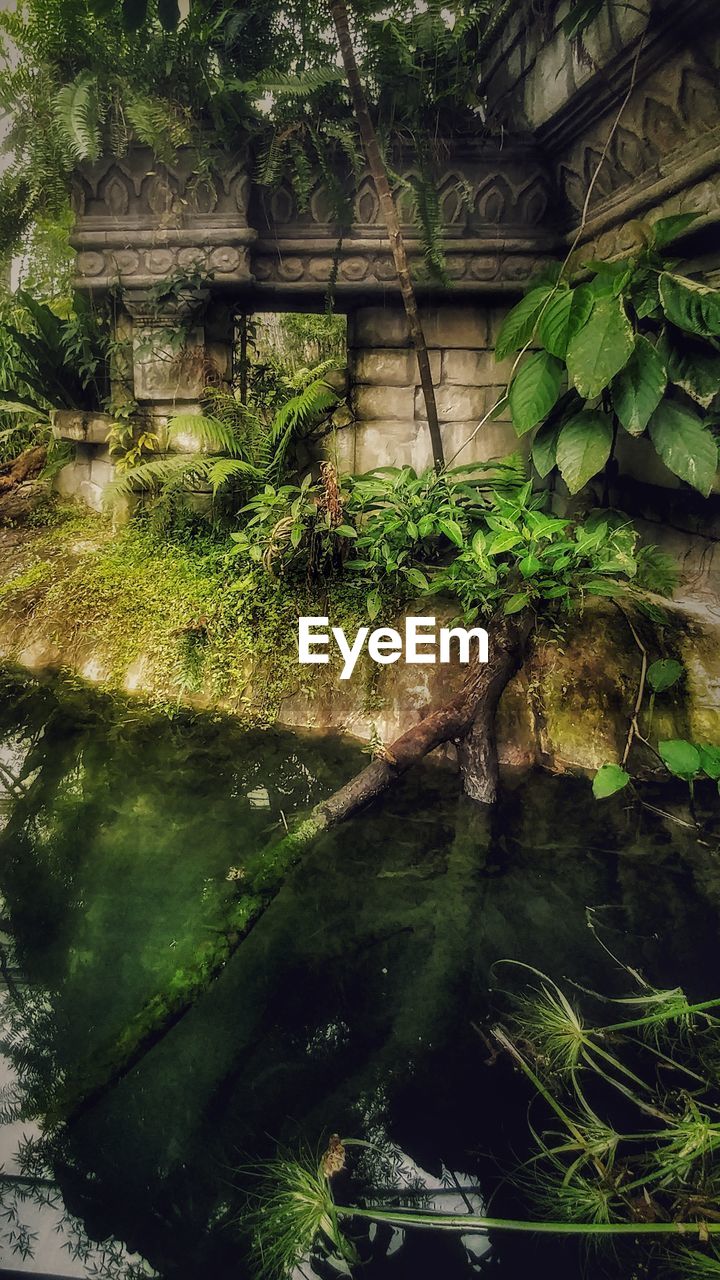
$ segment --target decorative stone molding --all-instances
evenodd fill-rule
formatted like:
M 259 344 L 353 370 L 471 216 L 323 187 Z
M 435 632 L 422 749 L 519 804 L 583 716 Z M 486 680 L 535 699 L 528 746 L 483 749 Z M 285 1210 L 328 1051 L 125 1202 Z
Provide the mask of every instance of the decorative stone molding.
M 370 175 L 359 178 L 355 198 L 355 221 L 342 238 L 322 182 L 311 193 L 307 208 L 300 210 L 293 192 L 287 184 L 274 191 L 252 186 L 244 159 L 231 155 L 199 182 L 190 153 L 182 153 L 176 166 L 159 165 L 145 148 L 138 148 L 122 161 L 109 161 L 77 172 L 74 189 L 77 284 L 88 289 L 150 289 L 165 279 L 190 270 L 208 278 L 214 293 L 324 293 L 332 279 L 339 294 L 381 293 L 394 286 L 395 269 Z M 448 252 L 447 277 L 464 290 L 518 288 L 556 248 L 554 183 L 545 159 L 529 139 L 508 140 L 504 146 L 480 138 L 456 148 L 438 174 L 438 190 Z M 406 193 L 399 201 L 410 257 L 417 262 L 419 283 L 423 248 Z M 414 169 L 400 158 L 397 165 L 405 183 L 413 181 Z

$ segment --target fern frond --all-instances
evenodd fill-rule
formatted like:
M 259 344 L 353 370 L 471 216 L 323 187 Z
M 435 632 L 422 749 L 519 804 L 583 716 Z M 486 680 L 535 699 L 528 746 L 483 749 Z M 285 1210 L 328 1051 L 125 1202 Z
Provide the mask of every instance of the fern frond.
M 107 491 L 111 497 L 128 496 L 138 492 L 165 489 L 171 486 L 187 487 L 207 480 L 209 472 L 213 465 L 212 459 L 198 455 L 173 455 L 154 459 L 130 469 L 114 479 Z
M 259 482 L 262 478 L 262 472 L 252 464 L 239 459 L 220 459 L 212 464 L 207 473 L 207 479 L 211 486 L 214 494 L 232 480 L 240 479 L 246 481 L 252 481 Z
M 637 554 L 637 572 L 635 580 L 636 585 L 643 589 L 668 598 L 672 596 L 677 586 L 679 576 L 676 562 L 669 555 L 653 545 L 641 547 Z
M 79 74 L 74 81 L 60 89 L 56 95 L 54 104 L 55 116 L 69 151 L 75 160 L 95 162 L 101 154 L 100 112 L 97 80 L 90 72 L 86 71 Z
M 159 160 L 170 163 L 175 159 L 179 148 L 190 144 L 193 139 L 193 131 L 189 112 L 175 103 L 155 97 L 134 95 L 128 98 L 125 107 L 125 113 L 137 139 L 149 147 Z
M 244 456 L 244 441 L 239 437 L 236 422 L 223 420 L 219 417 L 186 413 L 177 415 L 167 424 L 168 437 L 170 441 L 182 435 L 190 436 L 197 441 L 200 448 L 212 452 L 225 452 L 236 458 Z
M 305 98 L 330 85 L 343 83 L 344 78 L 340 69 L 336 67 L 328 67 L 315 70 L 308 70 L 300 74 L 285 73 L 277 70 L 269 70 L 253 80 L 242 84 L 241 89 L 252 97 L 270 93 L 276 96 L 283 96 L 297 98 Z
M 338 357 L 330 357 L 311 368 L 302 368 L 292 375 L 291 382 L 292 388 L 298 391 L 303 391 L 312 384 L 324 380 L 329 372 L 343 369 L 343 363 Z
M 306 433 L 314 425 L 331 409 L 339 403 L 339 395 L 320 377 L 311 382 L 297 395 L 293 397 L 282 406 L 275 415 L 270 434 L 270 440 L 273 451 L 272 460 L 267 472 L 271 476 L 277 476 L 282 470 L 287 453 L 294 436 Z

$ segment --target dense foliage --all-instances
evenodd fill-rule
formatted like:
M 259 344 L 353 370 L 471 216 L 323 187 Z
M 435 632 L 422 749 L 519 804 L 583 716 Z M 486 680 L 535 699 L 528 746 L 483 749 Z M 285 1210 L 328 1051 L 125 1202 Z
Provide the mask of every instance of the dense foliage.
M 620 261 L 567 264 L 555 281 L 537 284 L 509 314 L 497 341 L 497 360 L 519 351 L 507 397 L 516 431 L 522 436 L 534 431 L 531 457 L 542 480 L 558 469 L 571 494 L 578 493 L 593 477 L 612 466 L 620 437 L 647 437 L 668 469 L 708 497 L 715 481 L 719 459 L 714 431 L 720 421 L 712 407 L 717 406 L 720 381 L 720 291 L 682 275 L 667 255 L 667 244 L 696 219 L 692 214 L 661 219 L 653 225 L 637 224 L 638 250 Z

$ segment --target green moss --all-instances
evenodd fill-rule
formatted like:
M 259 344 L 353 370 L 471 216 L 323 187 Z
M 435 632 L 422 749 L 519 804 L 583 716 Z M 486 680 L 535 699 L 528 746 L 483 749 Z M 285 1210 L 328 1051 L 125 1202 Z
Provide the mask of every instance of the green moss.
M 264 570 L 228 557 L 228 539 L 197 523 L 173 535 L 158 536 L 147 523 L 137 522 L 115 532 L 104 517 L 61 506 L 28 547 L 30 563 L 0 587 L 0 598 L 10 598 L 15 613 L 26 611 L 33 639 L 45 639 L 59 649 L 75 667 L 92 659 L 102 670 L 105 685 L 123 687 L 140 661 L 142 691 L 163 704 L 186 695 L 224 704 L 255 722 L 272 722 L 284 697 L 299 692 L 312 697 L 318 686 L 318 669 L 297 664 L 297 617 L 322 613 L 350 632 L 367 621 L 365 611 L 366 588 L 350 577 L 313 585 L 269 576 Z M 337 656 L 322 671 L 323 685 L 333 682 L 340 668 Z M 388 588 L 387 607 L 395 610 L 400 602 Z

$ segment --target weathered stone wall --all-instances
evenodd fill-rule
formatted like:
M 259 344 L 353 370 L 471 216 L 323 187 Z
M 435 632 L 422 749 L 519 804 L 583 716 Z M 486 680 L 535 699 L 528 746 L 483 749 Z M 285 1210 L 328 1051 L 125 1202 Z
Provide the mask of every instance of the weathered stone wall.
M 611 257 L 629 250 L 636 234 L 631 221 L 685 210 L 701 215 L 677 250 L 689 269 L 720 270 L 717 230 L 720 222 L 720 14 L 716 0 L 644 0 L 607 7 L 579 42 L 569 42 L 562 28 L 568 2 L 517 5 L 481 58 L 489 114 L 475 135 L 438 144 L 437 180 L 449 285 L 432 289 L 419 281 L 446 455 L 451 460 L 495 400 L 510 366 L 495 365 L 492 348 L 502 315 L 546 259 L 562 257 L 576 241 L 585 256 Z M 122 285 L 128 307 L 123 321 L 133 346 L 132 392 L 160 435 L 170 414 L 197 411 L 204 378 L 228 378 L 232 343 L 232 310 L 320 307 L 334 275 L 337 305 L 348 311 L 351 394 L 357 425 L 337 433 L 333 448 L 341 465 L 357 471 L 391 463 L 429 464 L 430 452 L 415 364 L 399 302 L 392 259 L 371 178 L 361 173 L 354 190 L 354 223 L 341 234 L 320 179 L 303 210 L 287 185 L 268 192 L 251 182 L 252 159 L 240 153 L 223 157 L 210 181 L 197 185 L 192 154 L 183 152 L 173 166 L 163 166 L 140 148 L 121 160 L 106 159 L 76 174 L 75 193 L 78 285 L 94 291 Z M 162 316 L 152 296 L 167 275 L 179 270 L 207 272 L 207 308 L 189 328 L 182 352 L 163 350 L 157 336 L 182 318 L 171 306 Z M 644 441 L 628 441 L 621 460 L 626 477 L 675 492 L 679 485 Z M 503 418 L 483 427 L 459 456 L 459 463 L 501 455 L 521 445 Z M 422 244 L 405 188 L 399 188 L 399 208 L 412 264 L 421 264 Z M 85 473 L 109 460 L 80 452 L 74 487 L 86 497 L 96 480 Z M 392 157 L 407 186 L 415 174 L 412 155 Z
M 424 402 L 420 388 L 416 357 L 409 338 L 405 315 L 396 302 L 385 305 L 359 308 L 350 317 L 348 333 L 349 368 L 355 424 L 336 435 L 336 453 L 340 466 L 359 473 L 376 466 L 409 464 L 419 471 L 431 465 L 432 459 Z M 461 450 L 456 464 L 505 456 L 520 445 L 506 412 L 476 433 L 478 423 L 501 397 L 512 362 L 496 363 L 494 349 L 498 330 L 508 306 L 440 303 L 424 308 L 423 316 L 445 453 L 448 462 Z

